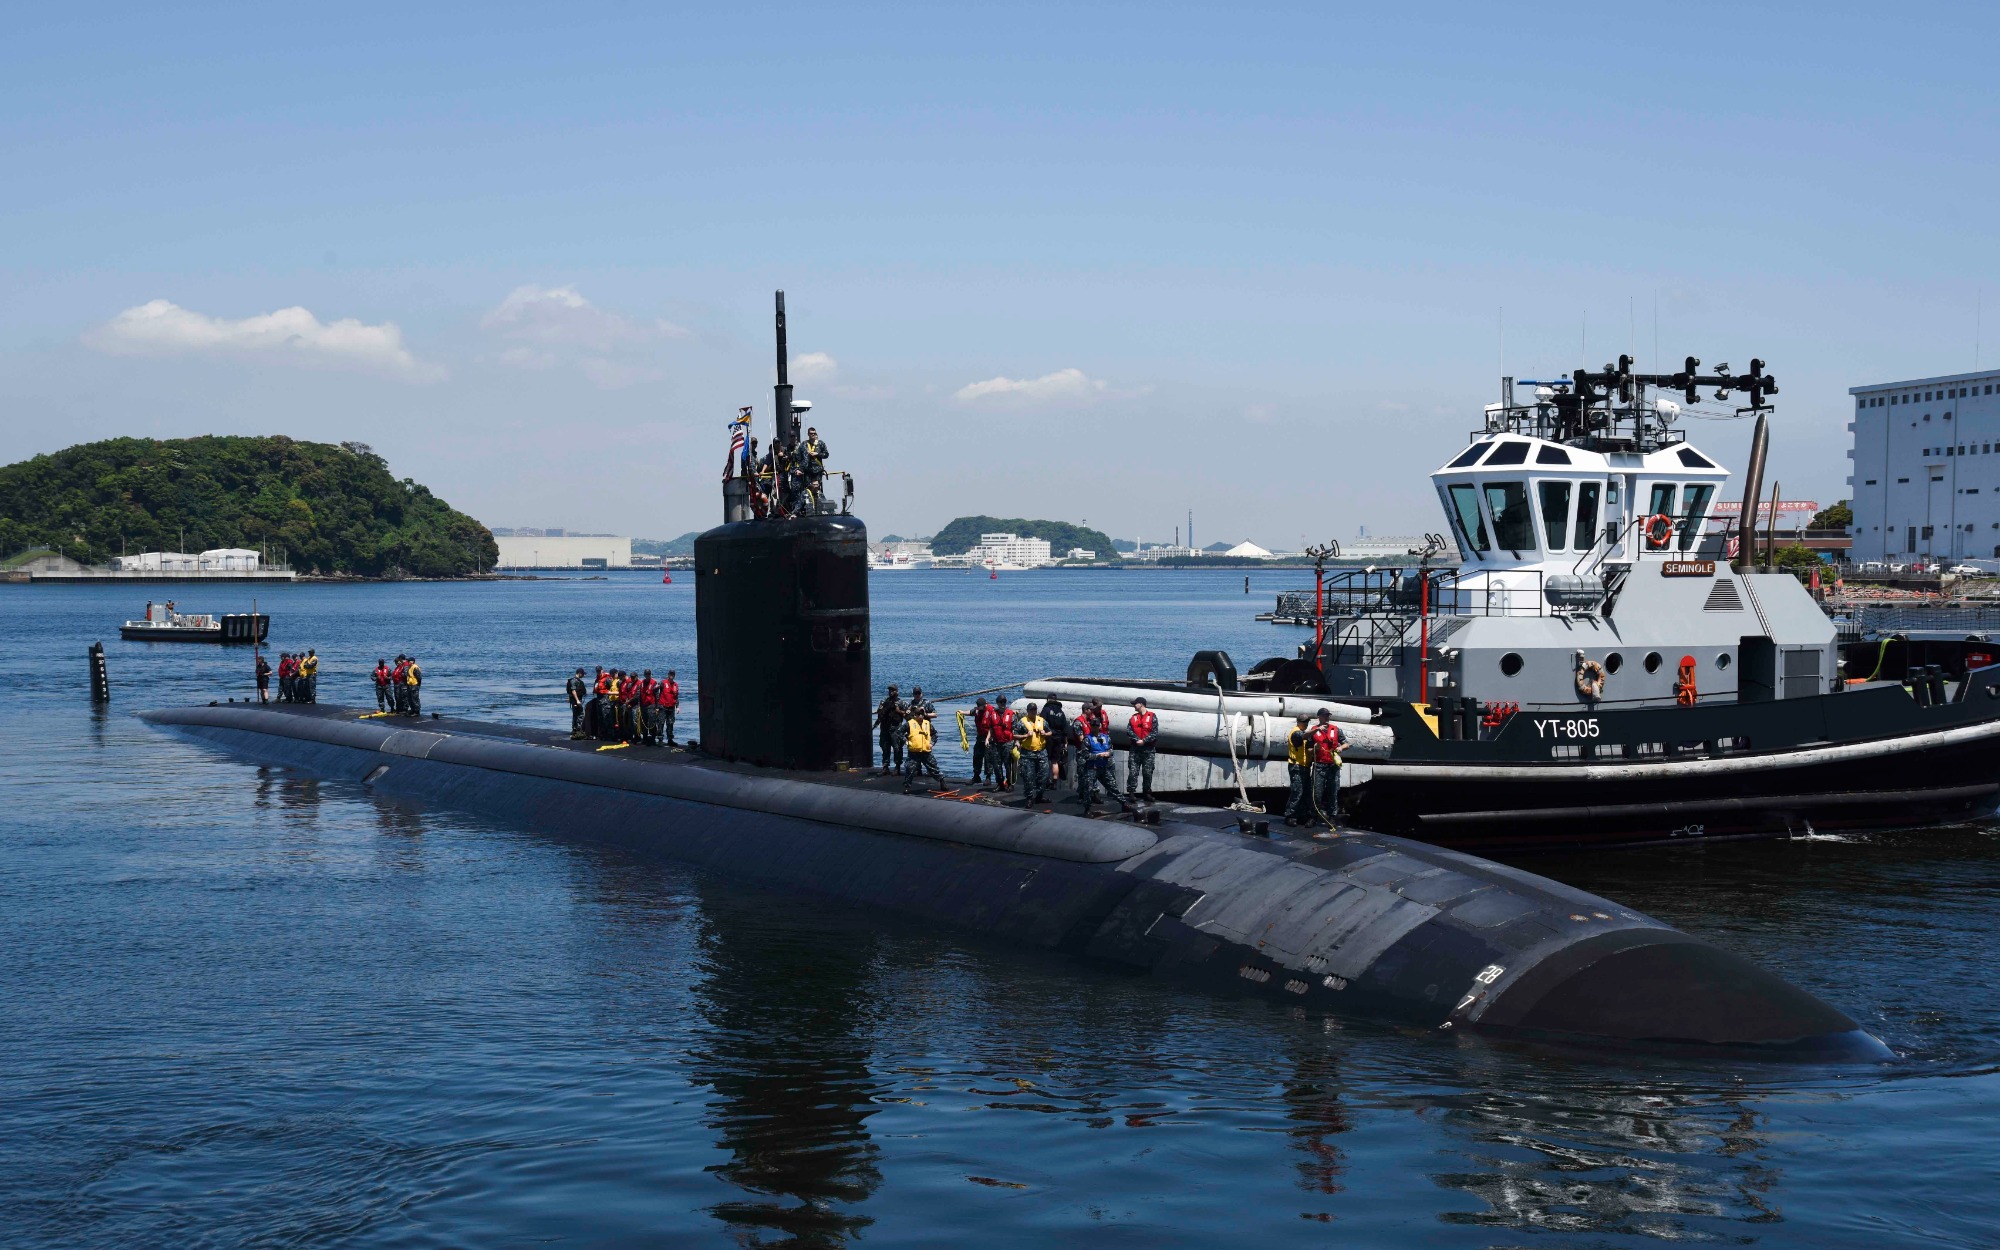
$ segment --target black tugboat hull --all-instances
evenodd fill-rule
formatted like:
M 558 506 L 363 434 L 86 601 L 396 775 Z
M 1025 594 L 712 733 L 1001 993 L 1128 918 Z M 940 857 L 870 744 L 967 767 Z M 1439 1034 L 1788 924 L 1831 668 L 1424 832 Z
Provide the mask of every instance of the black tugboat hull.
M 1217 990 L 1265 997 L 1301 1009 L 1371 1017 L 1437 1030 L 1550 1040 L 1569 1045 L 1662 1047 L 1789 1061 L 1874 1061 L 1889 1053 L 1841 1012 L 1732 955 L 1599 897 L 1458 853 L 1370 833 L 1330 841 L 1249 839 L 1216 826 L 1168 820 L 1157 827 L 886 793 L 864 776 L 814 777 L 653 751 L 601 752 L 558 736 L 504 726 L 431 721 L 419 728 L 360 716 L 359 709 L 223 706 L 150 713 L 147 719 L 252 759 L 359 784 L 402 801 L 482 810 L 551 834 L 620 843 L 774 889 L 884 908 L 910 917 Z
M 1905 828 L 1982 819 L 2000 808 L 2000 669 L 1973 671 L 1953 702 L 1921 703 L 1899 685 L 1878 685 L 1846 692 L 1770 703 L 1574 713 L 1522 710 L 1485 741 L 1440 741 L 1406 704 L 1382 709 L 1397 734 L 1396 749 L 1353 794 L 1352 816 L 1365 825 L 1443 845 L 1482 851 L 1643 844 L 1719 838 L 1780 837 L 1841 828 Z

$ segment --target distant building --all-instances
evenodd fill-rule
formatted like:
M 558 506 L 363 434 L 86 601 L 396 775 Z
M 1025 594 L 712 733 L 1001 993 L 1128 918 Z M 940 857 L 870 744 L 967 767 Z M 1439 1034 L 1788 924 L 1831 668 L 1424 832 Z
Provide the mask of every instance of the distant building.
M 1267 560 L 1274 558 L 1274 553 L 1252 542 L 1245 541 L 1225 550 L 1222 554 L 1232 558 L 1246 558 Z
M 197 572 L 201 569 L 200 556 L 188 553 L 154 551 L 122 556 L 112 558 L 111 567 L 123 571 L 166 572 Z
M 633 566 L 631 537 L 595 536 L 531 536 L 507 535 L 494 538 L 499 552 L 498 569 L 588 569 L 629 568 Z
M 1986 477 L 2000 452 L 2000 370 L 1854 387 L 1855 409 L 1848 428 L 1852 435 L 1852 558 L 1858 561 L 1918 559 L 1941 562 L 2000 555 L 2000 487 Z
M 1127 560 L 1150 561 L 1193 557 L 1205 554 L 1191 547 L 1176 545 L 1156 545 L 1140 547 L 1126 556 Z
M 75 574 L 87 572 L 89 567 L 69 557 L 47 548 L 35 548 L 20 552 L 0 562 L 0 571 L 17 578 L 24 578 L 39 574 Z
M 200 571 L 252 571 L 260 568 L 261 558 L 258 551 L 241 548 L 222 548 L 203 551 L 197 558 Z
M 981 535 L 980 543 L 971 553 L 974 563 L 1037 567 L 1051 563 L 1051 544 L 1045 539 L 1018 536 L 1011 533 L 990 533 Z
M 1367 535 L 1364 528 L 1361 535 L 1354 540 L 1340 544 L 1339 557 L 1353 559 L 1399 559 L 1420 551 L 1425 547 L 1427 540 L 1423 535 Z M 1448 561 L 1460 558 L 1455 545 L 1448 537 L 1445 547 L 1439 558 Z
M 1092 562 L 1096 560 L 1098 554 L 1093 550 L 1077 547 L 1070 548 L 1063 558 L 1068 561 L 1085 562 Z

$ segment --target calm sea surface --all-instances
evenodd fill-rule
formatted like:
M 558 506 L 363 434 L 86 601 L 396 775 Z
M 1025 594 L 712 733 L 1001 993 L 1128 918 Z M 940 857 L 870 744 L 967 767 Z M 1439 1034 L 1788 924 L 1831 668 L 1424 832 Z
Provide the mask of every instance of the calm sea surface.
M 1884 1070 L 1810 1070 L 1561 1059 L 1220 999 L 844 909 L 743 889 L 664 862 L 234 761 L 141 724 L 136 710 L 249 692 L 247 651 L 117 641 L 116 623 L 170 593 L 188 610 L 244 610 L 233 591 L 189 587 L 0 587 L 0 1246 L 1023 1245 L 1626 1246 L 1673 1240 L 1773 1247 L 2000 1244 L 2000 842 L 1986 828 L 1531 861 L 1532 868 L 1629 903 L 1751 956 L 1853 1013 L 1904 1057 Z M 378 655 L 413 649 L 426 665 L 426 708 L 566 727 L 559 682 L 574 664 L 693 668 L 692 587 L 620 576 L 530 583 L 259 588 L 277 646 L 319 649 L 323 701 L 368 701 L 365 673 Z M 1297 574 L 1241 574 L 1158 572 L 1003 574 L 904 572 L 874 575 L 876 678 L 946 693 L 1055 673 L 1177 674 L 1199 646 L 1224 646 L 1243 664 L 1287 651 L 1302 635 L 1252 620 Z M 108 713 L 87 703 L 85 648 L 105 640 L 116 697 Z

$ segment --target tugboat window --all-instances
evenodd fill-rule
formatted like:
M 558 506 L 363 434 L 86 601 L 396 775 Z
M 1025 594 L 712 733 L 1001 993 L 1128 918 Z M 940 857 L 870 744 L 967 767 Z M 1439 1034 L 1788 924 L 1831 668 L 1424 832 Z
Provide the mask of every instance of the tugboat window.
M 1545 446 L 1538 449 L 1536 457 L 1536 464 L 1567 465 L 1572 463 L 1571 459 L 1566 451 L 1559 447 Z
M 1731 658 L 1729 654 L 1725 652 L 1717 655 L 1715 661 L 1715 667 L 1719 670 L 1726 670 L 1729 666 L 1731 662 Z
M 1491 545 L 1478 504 L 1475 490 L 1470 484 L 1458 483 L 1448 487 L 1456 521 L 1463 537 L 1468 541 L 1473 552 L 1482 555 L 1491 551 Z
M 1647 673 L 1653 673 L 1658 671 L 1662 663 L 1662 656 L 1656 652 L 1649 652 L 1642 663 Z
M 1499 547 L 1516 553 L 1534 548 L 1533 525 L 1525 484 L 1517 481 L 1485 483 L 1486 501 L 1493 518 L 1495 543 Z
M 1679 523 L 1680 539 L 1680 550 L 1685 551 L 1691 550 L 1699 539 L 1707 508 L 1714 491 L 1713 484 L 1691 483 L 1685 486 L 1682 494 L 1684 514 Z
M 1579 551 L 1587 551 L 1595 546 L 1597 535 L 1600 483 L 1595 481 L 1587 481 L 1578 484 L 1573 546 Z
M 1698 468 L 1715 468 L 1714 464 L 1692 449 L 1684 447 L 1678 450 L 1678 456 L 1683 466 Z
M 1551 551 L 1561 551 L 1565 545 L 1564 541 L 1568 518 L 1571 482 L 1565 480 L 1546 480 L 1540 483 L 1540 503 L 1547 549 Z
M 1521 671 L 1524 662 L 1522 656 L 1517 653 L 1510 652 L 1503 655 L 1500 661 L 1500 667 L 1503 675 L 1510 677 L 1517 675 Z
M 1489 466 L 1515 465 L 1525 463 L 1529 444 L 1522 441 L 1502 441 L 1485 463 Z
M 1469 466 L 1490 446 L 1484 443 L 1474 443 L 1447 464 L 1446 468 L 1453 469 Z
M 1607 674 L 1614 675 L 1620 671 L 1623 661 L 1621 653 L 1613 652 L 1605 656 L 1604 665 Z

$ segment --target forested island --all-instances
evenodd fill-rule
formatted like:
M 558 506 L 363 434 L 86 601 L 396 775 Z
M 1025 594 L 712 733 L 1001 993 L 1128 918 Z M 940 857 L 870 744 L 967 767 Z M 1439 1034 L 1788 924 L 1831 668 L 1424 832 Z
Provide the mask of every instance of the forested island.
M 499 556 L 488 528 L 439 499 L 420 483 L 393 477 L 385 460 L 363 443 L 324 444 L 279 437 L 206 436 L 171 440 L 120 438 L 84 444 L 0 468 L 0 554 L 43 546 L 87 564 L 101 564 L 122 553 L 231 546 L 259 550 L 305 574 L 381 577 L 452 577 L 490 572 Z
M 985 533 L 1007 533 L 1048 540 L 1052 550 L 1059 555 L 1073 548 L 1080 548 L 1095 552 L 1098 560 L 1116 560 L 1118 556 L 1111 539 L 1100 531 L 1065 522 L 1022 518 L 998 518 L 981 515 L 956 518 L 935 534 L 930 543 L 932 551 L 939 555 L 953 555 L 967 552 L 979 544 L 980 536 Z

